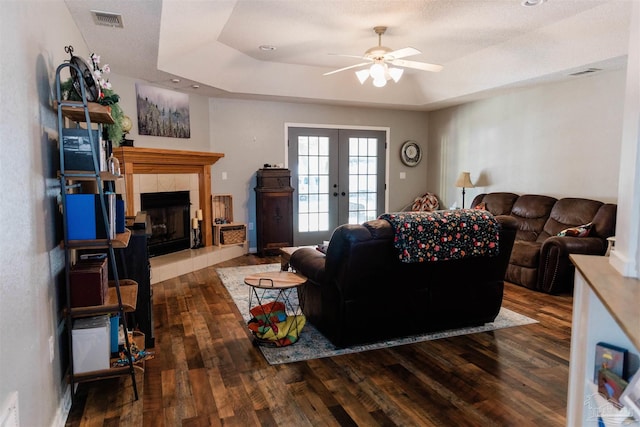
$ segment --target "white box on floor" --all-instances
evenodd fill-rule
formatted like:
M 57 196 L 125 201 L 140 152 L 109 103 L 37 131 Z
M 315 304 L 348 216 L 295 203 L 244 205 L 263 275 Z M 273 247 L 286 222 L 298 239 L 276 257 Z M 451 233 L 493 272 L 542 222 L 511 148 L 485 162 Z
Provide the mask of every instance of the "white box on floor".
M 83 318 L 75 320 L 72 332 L 73 348 L 73 359 L 74 373 L 80 373 L 110 368 L 110 322 L 108 314 L 89 318 Z

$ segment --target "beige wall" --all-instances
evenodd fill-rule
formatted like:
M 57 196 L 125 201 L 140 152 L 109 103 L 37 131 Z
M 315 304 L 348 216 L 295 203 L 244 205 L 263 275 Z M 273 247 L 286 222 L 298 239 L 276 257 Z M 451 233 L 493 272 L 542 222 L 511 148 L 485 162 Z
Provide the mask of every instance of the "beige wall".
M 143 135 L 138 134 L 136 98 L 135 83 L 153 86 L 152 83 L 117 74 L 113 69 L 109 76 L 109 80 L 120 97 L 120 105 L 124 113 L 132 119 L 133 127 L 127 138 L 133 140 L 136 147 L 146 147 L 200 151 L 210 151 L 209 134 L 209 110 L 208 97 L 199 96 L 194 94 L 189 94 L 190 138 L 174 138 Z M 101 58 L 105 63 L 109 58 Z
M 255 223 L 255 172 L 266 163 L 285 163 L 285 123 L 346 126 L 390 127 L 390 145 L 388 149 L 389 165 L 388 171 L 389 179 L 389 210 L 399 210 L 416 196 L 428 190 L 426 186 L 426 159 L 413 169 L 405 166 L 400 162 L 399 152 L 402 142 L 408 139 L 416 140 L 426 153 L 427 122 L 425 112 L 416 112 L 292 103 L 219 99 L 210 99 L 211 150 L 226 154 L 214 167 L 212 188 L 215 193 L 231 193 L 234 197 L 234 220 L 242 222 Z M 249 233 L 250 249 L 256 245 L 254 230 Z M 400 180 L 400 172 L 406 173 L 406 179 Z M 222 180 L 222 172 L 226 172 L 228 180 Z
M 0 348 L 0 408 L 17 391 L 20 426 L 64 425 L 65 415 L 60 409 L 66 385 L 61 370 L 61 349 L 64 355 L 67 350 L 60 339 L 62 318 L 58 311 L 56 287 L 62 283 L 61 273 L 65 258 L 59 246 L 60 239 L 56 200 L 59 189 L 56 161 L 57 117 L 51 106 L 55 68 L 70 56 L 63 51 L 66 45 L 73 45 L 77 54 L 89 53 L 63 2 L 55 1 L 19 1 L 3 2 L 0 30 L 0 140 L 2 144 L 0 159 L 0 179 L 2 183 L 2 197 L 0 201 Z M 49 361 L 49 337 L 53 337 L 55 352 L 53 362 Z
M 625 84 L 625 70 L 620 70 L 579 77 L 566 82 L 541 86 L 429 113 L 429 187 L 436 188 L 449 206 L 455 202 L 461 205 L 461 190 L 453 186 L 460 171 L 470 171 L 472 180 L 479 187 L 467 190 L 466 199 L 467 208 L 475 195 L 482 192 L 501 191 L 542 194 L 558 197 L 584 197 L 609 202 L 616 202 L 618 195 L 618 177 Z

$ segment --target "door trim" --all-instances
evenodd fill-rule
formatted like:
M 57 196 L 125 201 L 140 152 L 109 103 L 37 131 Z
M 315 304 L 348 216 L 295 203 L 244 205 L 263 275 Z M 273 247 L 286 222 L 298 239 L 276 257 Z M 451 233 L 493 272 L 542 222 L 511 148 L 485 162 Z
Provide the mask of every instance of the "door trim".
M 389 211 L 389 184 L 389 170 L 390 154 L 388 148 L 390 145 L 390 127 L 369 126 L 344 125 L 299 123 L 285 122 L 284 125 L 284 140 L 283 144 L 284 154 L 284 162 L 285 168 L 289 168 L 288 143 L 289 127 L 304 128 L 314 128 L 337 129 L 360 130 L 384 131 L 386 135 L 386 139 L 385 143 L 387 148 L 385 158 L 385 173 L 384 180 L 385 184 L 384 197 L 384 208 L 385 212 Z

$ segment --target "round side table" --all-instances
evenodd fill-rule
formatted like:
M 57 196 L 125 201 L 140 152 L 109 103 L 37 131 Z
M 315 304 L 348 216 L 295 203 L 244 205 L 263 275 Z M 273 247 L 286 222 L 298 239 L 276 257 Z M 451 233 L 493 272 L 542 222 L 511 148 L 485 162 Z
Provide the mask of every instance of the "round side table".
M 258 344 L 281 346 L 291 344 L 290 335 L 292 331 L 299 331 L 304 325 L 305 320 L 303 312 L 304 302 L 300 297 L 296 304 L 292 299 L 292 292 L 298 292 L 298 288 L 302 286 L 307 282 L 307 278 L 297 273 L 285 271 L 274 271 L 270 272 L 256 273 L 245 277 L 244 282 L 250 288 L 249 309 L 255 317 L 256 310 L 263 318 L 265 324 L 281 337 L 276 339 L 263 339 L 254 334 L 254 338 Z M 280 331 L 272 313 L 279 301 L 282 305 L 287 318 L 286 330 Z M 256 307 L 251 308 L 255 299 Z M 303 295 L 302 291 L 297 295 Z

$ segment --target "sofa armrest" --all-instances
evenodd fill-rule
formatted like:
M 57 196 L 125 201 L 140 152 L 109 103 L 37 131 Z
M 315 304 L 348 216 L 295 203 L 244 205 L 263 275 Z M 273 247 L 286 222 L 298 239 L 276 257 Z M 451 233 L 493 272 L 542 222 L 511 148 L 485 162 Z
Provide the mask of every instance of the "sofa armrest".
M 578 254 L 603 255 L 606 250 L 606 241 L 600 238 L 591 237 L 552 236 L 545 240 L 541 246 L 539 271 L 538 280 L 538 289 L 550 293 L 557 293 L 566 290 L 571 284 L 566 282 L 570 279 L 569 274 L 572 270 L 572 265 L 569 259 L 569 254 Z
M 602 255 L 606 252 L 606 240 L 596 237 L 583 237 L 561 236 L 552 236 L 545 240 L 541 248 L 542 255 L 550 251 L 552 247 L 557 247 L 560 252 L 563 256 L 567 256 L 570 254 L 579 254 Z
M 324 282 L 325 276 L 325 266 L 326 256 L 321 252 L 312 248 L 300 248 L 291 255 L 290 264 L 297 272 L 303 275 L 313 282 L 320 284 Z

